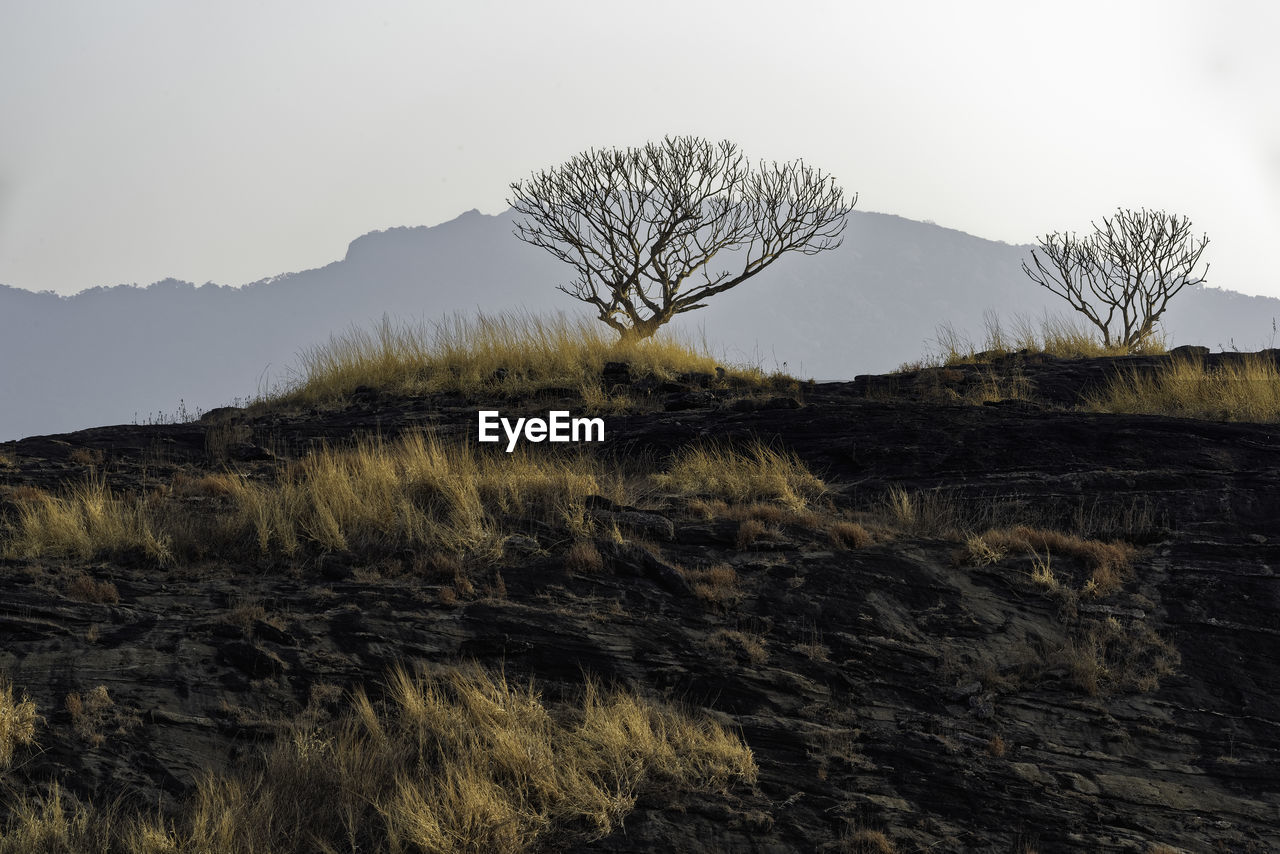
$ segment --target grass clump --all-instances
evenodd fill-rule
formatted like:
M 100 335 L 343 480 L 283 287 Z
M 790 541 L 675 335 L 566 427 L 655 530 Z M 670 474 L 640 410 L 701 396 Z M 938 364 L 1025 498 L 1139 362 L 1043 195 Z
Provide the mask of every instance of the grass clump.
M 1086 399 L 1084 405 L 1087 410 L 1101 412 L 1154 414 L 1223 421 L 1262 422 L 1280 422 L 1280 374 L 1274 360 L 1258 354 L 1247 354 L 1210 368 L 1198 357 L 1178 358 L 1151 374 L 1131 370 L 1120 375 L 1102 392 Z
M 552 387 L 579 390 L 602 412 L 628 404 L 601 391 L 602 370 L 608 362 L 626 362 L 632 375 L 671 379 L 690 372 L 717 376 L 718 361 L 702 347 L 668 329 L 642 341 L 619 342 L 614 333 L 592 318 L 559 314 L 547 318 L 527 313 L 480 314 L 474 319 L 459 315 L 437 322 L 394 324 L 387 318 L 371 330 L 354 328 L 300 354 L 296 380 L 266 402 L 309 406 L 340 403 L 362 386 L 400 395 L 451 391 L 464 394 L 528 394 Z M 735 367 L 723 370 L 724 380 L 745 387 L 763 387 L 780 381 L 755 368 Z
M 447 444 L 429 435 L 410 433 L 395 441 L 364 440 L 352 450 L 319 450 L 286 470 L 274 484 L 237 483 L 234 496 L 242 525 L 264 553 L 279 552 L 290 555 L 309 543 L 326 550 L 345 551 L 359 547 L 421 546 L 458 554 L 500 555 L 507 520 L 537 518 L 581 526 L 585 496 L 599 494 L 623 499 L 621 480 L 584 455 L 559 455 L 520 450 L 495 456 L 463 444 Z
M 44 797 L 35 798 L 23 797 L 12 807 L 7 827 L 0 830 L 0 854 L 56 854 L 97 854 L 111 851 L 111 821 L 73 800 L 65 797 L 60 786 L 54 783 Z M 162 854 L 176 849 L 149 849 L 136 846 L 123 849 L 131 854 Z
M 1164 337 L 1153 335 L 1132 349 L 1117 346 L 1107 347 L 1091 328 L 1073 319 L 1045 313 L 1038 325 L 1024 316 L 1016 316 L 1011 327 L 1007 329 L 995 312 L 986 312 L 984 316 L 985 338 L 980 347 L 948 322 L 937 327 L 936 339 L 937 349 L 933 356 L 913 365 L 905 365 L 899 370 L 917 370 L 928 367 L 989 363 L 1019 352 L 1048 355 L 1058 358 L 1086 358 L 1129 355 L 1155 355 L 1167 352 Z
M 116 497 L 100 478 L 91 478 L 56 495 L 37 489 L 28 489 L 13 497 L 16 511 L 12 520 L 5 554 L 11 557 L 59 556 L 86 559 L 98 554 L 143 554 L 159 563 L 166 563 L 171 557 L 169 538 L 158 530 L 157 522 L 147 503 L 139 498 Z
M 990 529 L 981 534 L 970 535 L 966 541 L 965 556 L 972 565 L 983 566 L 998 562 L 1007 554 L 1031 554 L 1042 567 L 1032 573 L 1043 587 L 1056 587 L 1056 582 L 1051 567 L 1051 555 L 1074 557 L 1085 564 L 1089 575 L 1083 586 L 1084 591 L 1093 595 L 1106 595 L 1118 589 L 1131 574 L 1137 550 L 1132 544 L 1117 541 L 1105 542 L 1055 530 L 1020 525 L 1012 527 Z
M 775 450 L 757 441 L 740 451 L 723 444 L 694 445 L 677 454 L 666 472 L 653 476 L 654 483 L 660 489 L 683 496 L 717 499 L 737 503 L 760 501 L 774 502 L 794 511 L 804 510 L 815 500 L 826 493 L 825 484 L 792 452 Z
M 1173 674 L 1181 660 L 1176 648 L 1147 625 L 1136 621 L 1128 625 L 1113 617 L 1108 617 L 1083 629 L 1057 653 L 1051 663 L 1057 663 L 1066 669 L 1072 685 L 1087 695 L 1095 696 L 1116 691 L 1134 690 L 1145 693 L 1157 690 L 1161 678 Z
M 751 752 L 740 739 L 713 721 L 589 681 L 578 706 L 549 708 L 532 684 L 520 685 L 473 665 L 432 674 L 392 671 L 385 700 L 377 703 L 358 690 L 341 720 L 331 724 L 294 727 L 260 758 L 227 774 L 210 774 L 200 781 L 193 799 L 174 822 L 65 807 L 56 786 L 42 802 L 19 805 L 0 834 L 0 852 L 54 851 L 189 852 L 196 854 L 235 851 L 301 854 L 318 851 L 520 852 L 558 847 L 608 835 L 631 809 L 638 794 L 661 786 L 718 790 L 738 781 L 754 782 L 758 772 Z
M 35 744 L 35 725 L 38 717 L 34 703 L 24 694 L 19 699 L 15 694 L 14 686 L 5 677 L 0 677 L 0 771 L 6 770 L 12 763 L 15 751 L 19 747 Z

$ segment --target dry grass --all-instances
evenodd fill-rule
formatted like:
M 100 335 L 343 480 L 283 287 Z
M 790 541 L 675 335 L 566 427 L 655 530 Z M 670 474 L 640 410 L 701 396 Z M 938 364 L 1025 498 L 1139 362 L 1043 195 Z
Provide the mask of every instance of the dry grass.
M 720 629 L 710 636 L 708 642 L 711 648 L 733 658 L 743 657 L 750 663 L 757 666 L 767 662 L 769 656 L 766 637 L 756 632 L 733 629 Z
M 877 535 L 891 532 L 940 537 L 964 543 L 975 532 L 1026 527 L 1047 531 L 1064 530 L 1067 537 L 1120 539 L 1141 541 L 1162 528 L 1148 498 L 1118 496 L 1086 505 L 1057 502 L 1034 504 L 1019 496 L 968 496 L 959 490 L 944 488 L 912 490 L 892 484 L 882 494 L 869 500 L 854 517 Z
M 834 546 L 843 549 L 857 549 L 865 547 L 874 542 L 874 537 L 863 524 L 845 520 L 839 520 L 831 523 L 827 529 L 828 536 Z
M 1019 514 L 1023 510 L 1016 501 L 1003 502 L 991 499 L 975 501 L 964 500 L 952 491 L 940 489 L 910 491 L 898 485 L 892 485 L 870 509 L 871 514 L 893 530 L 914 534 L 964 540 L 968 531 L 978 530 Z
M 16 511 L 4 551 L 5 555 L 21 557 L 63 556 L 86 559 L 98 554 L 141 553 L 160 563 L 167 562 L 171 556 L 169 539 L 158 532 L 156 519 L 148 504 L 141 498 L 116 497 L 100 478 L 92 478 L 57 495 L 38 490 L 27 490 L 13 496 Z
M 105 685 L 99 685 L 83 695 L 77 692 L 66 695 L 65 706 L 72 722 L 72 726 L 78 737 L 95 747 L 100 746 L 106 741 L 107 733 L 103 730 L 108 730 L 113 734 L 122 735 L 140 724 L 140 720 L 133 711 L 117 706 Z
M 858 828 L 847 832 L 841 839 L 838 850 L 843 854 L 897 854 L 897 848 L 882 831 L 863 828 Z
M 1049 664 L 1065 667 L 1072 684 L 1087 695 L 1094 696 L 1115 691 L 1134 690 L 1150 693 L 1158 688 L 1160 679 L 1175 672 L 1181 658 L 1175 647 L 1144 623 L 1137 621 L 1126 624 L 1112 616 L 1087 627 L 1050 659 Z
M 565 563 L 569 568 L 580 571 L 593 572 L 600 572 L 604 566 L 604 560 L 597 547 L 593 542 L 585 540 L 575 541 L 565 556 Z
M 618 826 L 641 792 L 661 786 L 718 790 L 739 781 L 755 782 L 755 760 L 740 739 L 708 719 L 589 682 L 577 708 L 549 709 L 532 685 L 514 685 L 501 675 L 470 666 L 435 675 L 392 672 L 385 702 L 376 703 L 357 691 L 343 720 L 330 726 L 299 726 L 277 741 L 261 760 L 227 775 L 209 775 L 200 781 L 194 799 L 174 824 L 142 816 L 130 818 L 66 806 L 56 786 L 43 801 L 19 804 L 0 836 L 0 852 L 58 851 L 187 852 L 198 854 L 233 851 L 302 854 L 319 851 L 519 852 L 560 847 L 604 836 Z
M 687 372 L 716 375 L 717 360 L 702 347 L 666 329 L 648 340 L 623 343 L 605 325 L 585 316 L 541 317 L 526 313 L 508 313 L 468 318 L 458 315 L 440 322 L 393 325 L 387 318 L 371 330 L 355 328 L 301 354 L 297 379 L 265 403 L 319 405 L 341 402 L 362 386 L 397 394 L 452 392 L 468 394 L 528 394 L 547 388 L 569 388 L 584 391 L 596 411 L 613 411 L 630 403 L 601 390 L 602 371 L 607 362 L 626 362 L 634 376 L 652 375 L 666 380 Z M 735 367 L 726 370 L 725 381 L 746 388 L 771 386 L 786 378 L 766 375 L 757 368 Z
M 414 432 L 395 440 L 361 439 L 353 448 L 322 448 L 295 462 L 279 466 L 273 479 L 250 479 L 230 474 L 193 475 L 182 473 L 143 496 L 116 496 L 99 477 L 55 496 L 33 487 L 8 491 L 12 507 L 0 547 L 6 556 L 90 558 L 115 555 L 144 556 L 158 563 L 256 552 L 271 560 L 325 551 L 375 555 L 400 548 L 486 560 L 501 558 L 507 539 L 543 522 L 580 541 L 604 534 L 586 511 L 586 497 L 597 494 L 621 504 L 636 504 L 641 492 L 657 489 L 708 497 L 712 505 L 756 526 L 790 523 L 818 526 L 818 517 L 804 508 L 826 489 L 794 455 L 755 444 L 742 451 L 720 446 L 692 448 L 679 455 L 668 470 L 640 479 L 619 464 L 600 461 L 586 452 L 534 446 L 503 454 Z M 88 580 L 77 582 L 73 594 L 91 601 L 111 601 L 106 586 L 91 590 Z M 597 565 L 583 546 L 567 559 Z
M 1280 374 L 1273 360 L 1256 354 L 1247 354 L 1214 368 L 1206 368 L 1201 358 L 1178 358 L 1151 374 L 1131 370 L 1118 377 L 1102 392 L 1085 400 L 1084 408 L 1099 412 L 1155 414 L 1224 421 L 1261 422 L 1280 422 Z
M 1047 551 L 1043 558 L 1038 555 L 1033 555 L 1033 565 L 1030 575 L 1031 581 L 1053 596 L 1063 592 L 1063 586 L 1057 577 L 1052 567 L 1051 556 Z
M 80 571 L 68 582 L 65 589 L 68 596 L 84 602 L 113 604 L 118 603 L 120 598 L 118 590 L 112 582 L 96 580 L 86 573 Z
M 111 850 L 111 835 L 108 821 L 73 800 L 68 800 L 55 782 L 43 798 L 22 797 L 12 808 L 7 829 L 0 830 L 0 854 L 105 854 Z M 169 854 L 173 849 L 132 846 L 124 849 L 132 854 Z
M 1105 542 L 1058 531 L 1021 525 L 1008 528 L 990 529 L 980 535 L 971 535 L 966 544 L 965 552 L 974 565 L 984 565 L 997 562 L 1009 553 L 1034 555 L 1038 568 L 1033 570 L 1033 578 L 1044 586 L 1056 588 L 1057 582 L 1050 565 L 1051 556 L 1070 556 L 1082 561 L 1090 574 L 1083 586 L 1084 592 L 1094 595 L 1106 595 L 1116 591 L 1131 574 L 1137 550 L 1133 545 L 1119 541 Z
M 525 452 L 497 455 L 483 453 L 468 445 L 444 443 L 428 435 L 413 433 L 393 442 L 367 440 L 350 450 L 321 450 L 287 468 L 273 484 L 232 483 L 237 529 L 264 553 L 292 555 L 306 544 L 333 551 L 411 546 L 455 554 L 500 555 L 509 520 L 543 520 L 577 529 L 583 527 L 583 498 L 594 493 L 625 500 L 622 478 L 584 455 Z
M 238 475 L 227 473 L 192 475 L 180 472 L 174 476 L 170 486 L 170 494 L 176 498 L 225 498 L 235 495 L 242 485 L 242 478 Z
M 756 519 L 744 519 L 739 524 L 735 539 L 736 547 L 740 550 L 748 548 L 767 534 L 769 530 L 763 521 Z
M 15 696 L 15 687 L 4 677 L 0 675 L 0 772 L 8 769 L 12 763 L 16 748 L 33 745 L 35 741 L 35 725 L 38 717 L 34 703 L 23 693 L 19 698 Z
M 920 362 L 901 366 L 898 371 L 917 371 L 925 368 L 966 364 L 986 364 L 1016 353 L 1043 354 L 1059 358 L 1086 358 L 1129 355 L 1155 355 L 1167 352 L 1164 336 L 1154 335 L 1132 350 L 1119 347 L 1105 348 L 1097 331 L 1085 322 L 1059 315 L 1044 314 L 1038 324 L 1024 316 L 1017 316 L 1008 328 L 993 311 L 984 314 L 985 338 L 980 346 L 948 322 L 937 327 L 935 353 Z
M 741 451 L 722 444 L 692 445 L 676 455 L 666 473 L 655 475 L 652 479 L 658 488 L 681 496 L 717 499 L 737 503 L 765 501 L 775 503 L 793 511 L 802 511 L 827 491 L 825 486 L 793 452 L 775 450 L 758 441 Z
M 724 607 L 734 604 L 740 600 L 742 595 L 738 585 L 738 579 L 735 569 L 727 563 L 718 563 L 708 567 L 682 571 L 685 577 L 689 581 L 696 596 L 709 603 Z

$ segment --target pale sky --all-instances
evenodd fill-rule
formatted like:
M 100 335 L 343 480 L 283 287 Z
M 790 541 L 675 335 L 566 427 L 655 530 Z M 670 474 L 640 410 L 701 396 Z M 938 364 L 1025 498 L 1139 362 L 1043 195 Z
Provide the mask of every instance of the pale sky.
M 1054 230 L 1082 230 L 1117 207 L 1155 207 L 1186 215 L 1211 240 L 1209 285 L 1280 297 L 1280 277 L 1272 271 L 1280 219 L 1280 5 L 1273 2 L 756 2 L 603 2 L 228 0 L 209 4 L 168 0 L 0 0 L 0 284 L 69 294 L 93 286 L 177 278 L 237 285 L 338 260 L 351 239 L 374 229 L 442 222 L 475 207 L 488 214 L 505 210 L 509 183 L 594 146 L 636 146 L 672 133 L 732 139 L 753 159 L 805 159 L 860 194 L 857 208 L 929 220 L 987 238 L 1021 244 Z

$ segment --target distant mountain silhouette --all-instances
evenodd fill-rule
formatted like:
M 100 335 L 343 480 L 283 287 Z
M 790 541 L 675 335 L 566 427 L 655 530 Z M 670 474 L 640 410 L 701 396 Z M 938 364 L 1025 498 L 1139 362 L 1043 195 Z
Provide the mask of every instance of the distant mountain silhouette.
M 570 268 L 512 236 L 513 212 L 490 216 L 474 210 L 434 227 L 405 227 L 373 232 L 353 240 L 344 258 L 319 269 L 273 277 L 239 288 L 165 280 L 146 287 L 97 287 L 67 298 L 0 285 L 0 440 L 175 414 L 181 400 L 189 412 L 220 406 L 287 379 L 298 353 L 353 325 L 368 325 L 380 319 L 435 319 L 450 313 L 526 308 L 532 311 L 576 311 L 586 307 L 554 288 L 572 277 Z M 1019 269 L 1030 248 L 976 238 L 958 231 L 890 215 L 854 211 L 841 248 L 809 257 L 785 257 L 755 279 L 712 299 L 706 308 L 679 317 L 673 326 L 701 333 L 728 361 L 751 362 L 816 379 L 840 379 L 891 369 L 929 353 L 940 322 L 981 340 L 984 311 L 1037 318 L 1047 310 L 1072 314 L 1064 302 L 1031 283 Z M 1280 301 L 1209 288 L 1186 290 L 1172 302 L 1164 323 L 1173 343 L 1254 349 L 1272 343 Z

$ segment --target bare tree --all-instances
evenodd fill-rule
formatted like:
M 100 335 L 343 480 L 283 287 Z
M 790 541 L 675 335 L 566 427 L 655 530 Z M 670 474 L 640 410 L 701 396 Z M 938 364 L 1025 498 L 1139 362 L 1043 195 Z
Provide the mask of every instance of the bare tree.
M 676 314 L 703 307 L 708 298 L 741 284 L 790 251 L 809 255 L 836 247 L 857 196 L 848 202 L 832 178 L 798 161 L 751 168 L 735 144 L 725 141 L 714 143 L 695 137 L 667 137 L 661 142 L 624 150 L 588 150 L 556 168 L 535 173 L 527 180 L 511 184 L 513 209 L 527 218 L 513 232 L 523 241 L 543 248 L 574 267 L 578 278 L 559 289 L 595 307 L 600 319 L 626 339 L 646 339 Z M 706 269 L 718 253 L 732 254 L 736 270 L 711 273 Z
M 1189 219 L 1161 211 L 1119 209 L 1112 218 L 1103 218 L 1101 226 L 1093 222 L 1094 234 L 1079 239 L 1075 234 L 1054 233 L 1038 240 L 1047 263 L 1033 250 L 1034 269 L 1024 261 L 1021 268 L 1033 281 L 1065 299 L 1102 331 L 1104 346 L 1132 350 L 1147 339 L 1170 300 L 1186 286 L 1203 284 L 1209 266 L 1198 276 L 1194 271 L 1209 240 L 1203 234 L 1198 242 L 1193 237 Z

